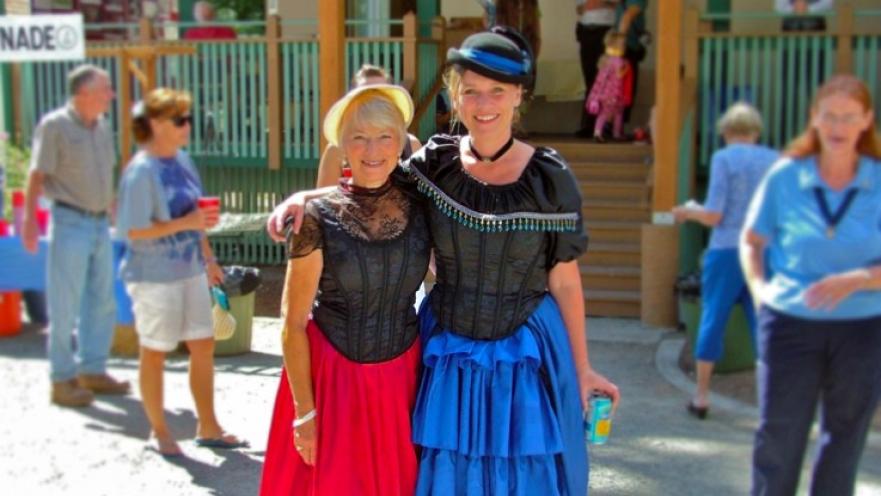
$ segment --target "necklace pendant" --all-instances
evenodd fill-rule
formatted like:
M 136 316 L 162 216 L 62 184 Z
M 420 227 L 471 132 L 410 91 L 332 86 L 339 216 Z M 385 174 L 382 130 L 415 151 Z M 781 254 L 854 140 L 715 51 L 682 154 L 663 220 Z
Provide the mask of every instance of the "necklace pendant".
M 494 161 L 490 158 L 481 158 L 482 162 L 486 164 L 490 164 Z
M 833 239 L 835 236 L 835 228 L 833 227 L 827 227 L 826 232 L 826 237 L 829 239 Z

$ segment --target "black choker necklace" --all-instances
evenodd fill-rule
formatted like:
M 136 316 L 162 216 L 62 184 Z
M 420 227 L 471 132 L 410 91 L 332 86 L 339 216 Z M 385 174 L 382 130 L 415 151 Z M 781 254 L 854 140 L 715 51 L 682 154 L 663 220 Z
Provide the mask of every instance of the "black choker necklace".
M 514 143 L 514 139 L 513 134 L 509 139 L 495 154 L 490 157 L 483 157 L 475 148 L 473 144 L 473 139 L 469 139 L 469 148 L 471 152 L 478 161 L 486 163 L 491 163 L 496 161 L 502 157 L 506 152 L 510 150 Z

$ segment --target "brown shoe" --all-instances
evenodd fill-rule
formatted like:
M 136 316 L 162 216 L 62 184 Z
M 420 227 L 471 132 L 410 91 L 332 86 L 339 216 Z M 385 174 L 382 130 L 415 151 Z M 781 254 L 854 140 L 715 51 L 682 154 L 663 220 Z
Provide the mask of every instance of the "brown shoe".
M 65 407 L 83 407 L 88 406 L 94 401 L 94 395 L 90 390 L 82 388 L 78 385 L 76 380 L 72 379 L 68 381 L 56 382 L 52 383 L 51 402 L 57 405 Z
M 130 389 L 130 385 L 128 381 L 119 381 L 106 374 L 85 374 L 78 376 L 77 380 L 80 387 L 85 388 L 96 394 L 119 395 L 124 395 L 129 393 Z

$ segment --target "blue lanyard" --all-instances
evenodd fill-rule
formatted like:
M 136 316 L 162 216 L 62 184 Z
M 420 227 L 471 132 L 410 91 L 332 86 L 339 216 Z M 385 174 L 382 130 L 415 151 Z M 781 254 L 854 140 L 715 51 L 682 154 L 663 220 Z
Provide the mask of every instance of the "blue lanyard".
M 843 218 L 850 207 L 858 191 L 858 188 L 850 188 L 846 193 L 844 199 L 835 212 L 831 212 L 824 192 L 821 187 L 815 187 L 813 190 L 821 213 L 826 223 L 826 236 L 831 239 L 835 236 L 835 231 L 837 226 Z

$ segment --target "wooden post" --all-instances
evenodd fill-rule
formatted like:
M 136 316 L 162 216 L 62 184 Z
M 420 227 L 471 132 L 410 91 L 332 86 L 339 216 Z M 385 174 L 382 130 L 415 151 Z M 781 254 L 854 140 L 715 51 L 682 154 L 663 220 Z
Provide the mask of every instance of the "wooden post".
M 146 81 L 145 93 L 155 88 L 157 84 L 156 57 L 151 56 L 142 59 L 144 64 L 143 71 L 146 76 Z M 146 45 L 152 43 L 155 39 L 155 35 L 152 23 L 149 18 L 144 17 L 139 20 L 139 42 Z
M 658 9 L 657 38 L 656 85 L 653 146 L 654 150 L 654 163 L 652 169 L 652 225 L 642 225 L 641 236 L 641 318 L 642 322 L 651 325 L 669 325 L 675 323 L 676 308 L 673 287 L 678 269 L 679 235 L 670 212 L 677 198 L 679 147 L 679 135 L 682 125 L 681 114 L 682 83 L 681 79 L 682 49 L 683 0 L 664 0 L 664 8 Z
M 446 21 L 444 17 L 440 16 L 435 16 L 432 21 L 431 32 L 431 38 L 437 41 L 438 57 L 438 63 L 441 64 L 445 59 L 447 46 L 446 45 Z
M 131 155 L 132 141 L 132 133 L 130 124 L 131 120 L 131 109 L 132 105 L 131 94 L 131 76 L 128 67 L 131 60 L 128 54 L 124 52 L 119 55 L 120 79 L 120 86 L 118 89 L 118 93 L 120 100 L 120 112 L 119 119 L 120 131 L 119 135 L 120 159 L 121 169 L 126 166 Z
M 658 22 L 656 32 L 658 36 L 656 70 L 656 93 L 655 100 L 657 125 L 653 139 L 654 145 L 654 184 L 652 204 L 653 214 L 668 213 L 675 204 L 676 196 L 679 148 L 681 86 L 680 85 L 680 70 L 682 63 L 682 0 L 666 0 L 663 9 L 658 9 Z
M 346 92 L 345 69 L 345 31 L 344 27 L 345 9 L 345 0 L 321 0 L 318 5 L 319 35 L 320 116 L 324 117 L 332 105 Z M 322 132 L 320 138 L 320 150 L 324 150 L 327 144 Z
M 12 121 L 9 126 L 11 135 L 8 139 L 21 147 L 29 147 L 30 143 L 22 143 L 21 139 L 23 135 L 22 123 L 23 119 L 22 84 L 22 65 L 18 63 L 11 64 L 11 72 L 12 116 Z
M 403 20 L 403 78 L 402 85 L 414 93 L 418 79 L 417 56 L 417 48 L 418 38 L 417 33 L 418 23 L 416 14 L 411 11 L 404 15 Z
M 288 103 L 282 101 L 282 78 L 280 48 L 280 20 L 278 14 L 268 15 L 266 21 L 267 84 L 268 106 L 267 110 L 268 138 L 268 161 L 269 169 L 274 170 L 280 169 L 282 163 L 283 109 Z
M 836 69 L 837 74 L 853 72 L 853 52 L 852 45 L 854 30 L 854 7 L 849 3 L 845 2 L 838 10 L 837 14 L 837 46 Z
M 700 14 L 697 8 L 691 7 L 685 11 L 684 34 L 684 78 L 680 87 L 681 98 L 678 123 L 684 123 L 689 111 L 697 108 L 697 90 L 699 55 L 699 48 Z M 680 193 L 686 193 L 690 197 L 694 191 L 696 181 L 693 164 L 688 169 L 689 179 L 688 177 L 689 191 Z M 674 199 L 678 201 L 679 197 Z

